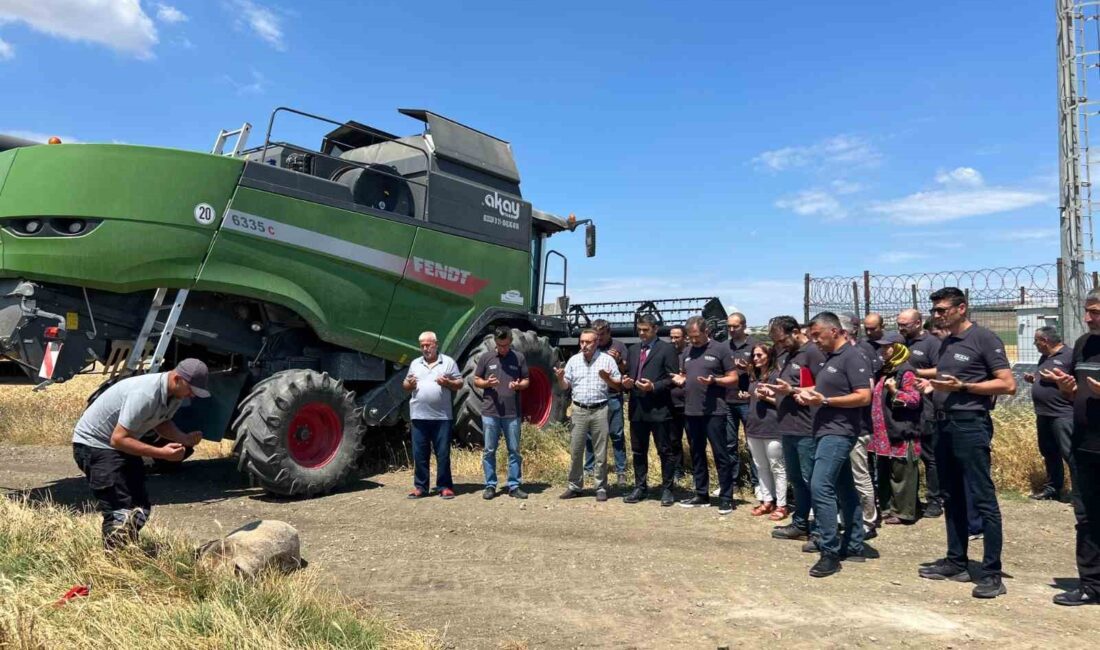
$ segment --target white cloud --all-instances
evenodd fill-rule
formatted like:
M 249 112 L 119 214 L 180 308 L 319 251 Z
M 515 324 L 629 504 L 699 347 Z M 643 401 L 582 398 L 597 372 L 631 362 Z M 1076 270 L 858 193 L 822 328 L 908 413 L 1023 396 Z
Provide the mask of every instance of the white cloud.
M 987 188 L 925 191 L 912 194 L 898 199 L 876 203 L 869 210 L 897 223 L 915 225 L 939 223 L 977 216 L 999 213 L 1033 206 L 1048 200 L 1048 194 L 1024 190 L 991 187 Z
M 763 152 L 751 160 L 756 165 L 771 171 L 782 171 L 796 167 L 813 166 L 817 167 L 835 165 L 870 167 L 877 165 L 881 160 L 882 156 L 870 142 L 859 136 L 840 134 L 812 144 L 788 147 Z
M 847 211 L 834 196 L 822 190 L 812 189 L 803 191 L 791 197 L 782 198 L 775 203 L 776 207 L 792 211 L 801 216 L 818 216 L 828 220 L 838 220 L 847 217 Z
M 908 251 L 886 251 L 877 256 L 878 263 L 896 264 L 928 258 L 928 254 L 919 253 Z
M 170 5 L 157 3 L 156 20 L 169 24 L 175 24 L 188 21 L 189 17 L 175 7 Z
M 852 182 L 842 179 L 838 179 L 831 182 L 830 186 L 837 195 L 845 195 L 857 193 L 863 191 L 864 187 L 863 185 L 857 182 Z
M 270 9 L 250 0 L 234 0 L 233 5 L 242 15 L 242 19 L 239 23 L 243 22 L 256 35 L 277 50 L 284 51 L 286 47 L 283 41 L 282 18 Z
M 39 143 L 47 143 L 51 137 L 59 137 L 63 143 L 72 144 L 83 142 L 76 138 L 62 134 L 54 133 L 46 133 L 37 131 L 18 129 L 10 129 L 0 128 L 0 133 L 27 140 Z
M 157 31 L 152 20 L 144 11 L 137 0 L 0 0 L 0 22 L 23 22 L 35 30 L 53 36 L 74 41 L 84 41 L 104 45 L 112 49 L 142 58 L 152 58 L 152 50 L 158 41 Z
M 938 171 L 934 179 L 938 183 L 950 186 L 967 187 L 980 187 L 984 185 L 984 180 L 980 172 L 973 168 L 969 167 L 959 167 L 949 171 Z
M 248 95 L 261 94 L 266 91 L 268 83 L 267 78 L 256 69 L 250 69 L 251 81 L 239 81 L 227 75 L 223 77 L 227 82 L 234 86 L 238 95 Z
M 1027 241 L 1054 240 L 1060 238 L 1060 232 L 1058 228 L 1053 226 L 1045 229 L 1023 229 L 998 233 L 996 238 L 1001 240 L 1012 241 Z
M 9 43 L 0 38 L 0 61 L 5 61 L 13 59 L 15 55 L 14 47 Z

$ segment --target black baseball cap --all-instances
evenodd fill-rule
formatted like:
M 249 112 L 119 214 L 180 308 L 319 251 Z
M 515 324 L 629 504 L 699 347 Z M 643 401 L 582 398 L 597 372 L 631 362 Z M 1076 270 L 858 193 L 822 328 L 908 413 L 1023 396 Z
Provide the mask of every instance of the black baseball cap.
M 209 371 L 205 363 L 200 360 L 193 358 L 189 358 L 180 362 L 174 369 L 178 376 L 182 379 L 187 382 L 195 396 L 201 398 L 206 398 L 210 396 L 208 388 Z
M 877 347 L 882 347 L 894 344 L 905 344 L 906 342 L 900 333 L 893 331 L 886 331 L 880 339 L 876 340 L 868 340 L 871 344 Z

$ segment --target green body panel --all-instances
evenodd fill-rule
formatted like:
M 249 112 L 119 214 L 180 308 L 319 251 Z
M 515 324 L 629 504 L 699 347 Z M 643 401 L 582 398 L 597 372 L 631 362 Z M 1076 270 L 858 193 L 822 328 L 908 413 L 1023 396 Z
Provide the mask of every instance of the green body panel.
M 77 237 L 16 236 L 0 229 L 0 275 L 125 293 L 160 287 L 183 288 L 248 297 L 285 306 L 309 322 L 322 340 L 405 364 L 419 354 L 417 336 L 424 330 L 436 330 L 442 349 L 451 350 L 485 310 L 500 307 L 524 311 L 531 300 L 531 253 L 421 227 L 420 223 L 356 212 L 239 185 L 243 168 L 241 160 L 200 153 L 124 145 L 59 145 L 21 148 L 0 154 L 0 218 L 79 217 L 103 220 L 94 230 Z M 194 215 L 198 203 L 211 204 L 218 216 L 212 224 L 200 225 Z M 247 232 L 231 227 L 231 217 L 245 215 L 264 226 Z
M 417 231 L 411 257 L 435 261 L 470 272 L 470 279 L 487 281 L 484 287 L 471 298 L 408 278 L 402 280 L 394 297 L 377 355 L 406 361 L 420 355 L 417 339 L 420 333 L 426 330 L 436 331 L 441 349 L 456 354 L 463 352 L 452 348 L 485 309 L 500 307 L 525 310 L 525 306 L 503 303 L 500 296 L 510 290 L 522 291 L 529 285 L 530 253 L 422 228 Z
M 243 169 L 241 161 L 184 151 L 122 145 L 59 145 L 21 148 L 3 154 L 12 161 L 0 193 L 0 217 L 79 217 L 104 219 L 100 226 L 79 237 L 19 237 L 0 231 L 3 253 L 0 275 L 122 292 L 130 292 L 157 287 L 187 287 L 192 284 L 214 233 L 214 225 L 201 226 L 194 218 L 195 205 L 206 202 L 220 212 L 225 208 Z

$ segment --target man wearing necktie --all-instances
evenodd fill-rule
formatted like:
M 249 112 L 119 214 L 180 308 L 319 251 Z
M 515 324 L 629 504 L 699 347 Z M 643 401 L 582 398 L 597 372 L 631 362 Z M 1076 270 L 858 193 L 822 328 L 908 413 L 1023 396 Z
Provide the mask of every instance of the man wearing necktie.
M 671 506 L 675 502 L 672 490 L 677 458 L 682 457 L 682 450 L 672 448 L 681 446 L 679 439 L 673 441 L 671 435 L 671 375 L 678 371 L 678 362 L 675 347 L 657 338 L 658 320 L 651 314 L 643 314 L 635 321 L 640 343 L 629 348 L 627 370 L 622 383 L 623 388 L 629 395 L 629 415 L 631 423 L 631 446 L 635 476 L 635 489 L 623 499 L 625 503 L 637 503 L 647 497 L 649 437 L 653 436 L 661 464 L 662 506 Z

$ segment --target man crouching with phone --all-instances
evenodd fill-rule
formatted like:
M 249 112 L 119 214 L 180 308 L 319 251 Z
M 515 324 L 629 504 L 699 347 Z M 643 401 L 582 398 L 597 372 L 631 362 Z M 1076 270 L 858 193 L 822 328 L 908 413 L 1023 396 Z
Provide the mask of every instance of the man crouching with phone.
M 136 541 L 151 512 L 151 504 L 146 490 L 143 457 L 172 461 L 183 461 L 187 448 L 197 446 L 203 435 L 198 431 L 183 434 L 171 420 L 185 399 L 193 397 L 209 397 L 207 365 L 196 359 L 184 359 L 173 371 L 128 377 L 109 387 L 87 408 L 75 427 L 73 438 L 74 459 L 86 477 L 103 518 L 102 531 L 105 548 L 111 550 Z M 142 442 L 139 437 L 152 430 L 169 442 L 162 448 Z
M 990 415 L 996 395 L 1015 393 L 1016 383 L 1001 340 L 994 332 L 970 322 L 965 294 L 956 287 L 947 287 L 931 293 L 933 319 L 937 327 L 947 331 L 940 348 L 935 379 L 927 380 L 932 388 L 938 438 L 935 450 L 944 502 L 948 549 L 945 557 L 919 569 L 919 576 L 929 579 L 976 583 L 971 595 L 977 598 L 994 598 L 1006 592 L 1001 576 L 1002 520 L 991 474 L 991 445 L 993 427 Z M 983 521 L 984 553 L 980 568 L 972 576 L 968 570 L 967 499 L 973 499 L 973 505 Z

